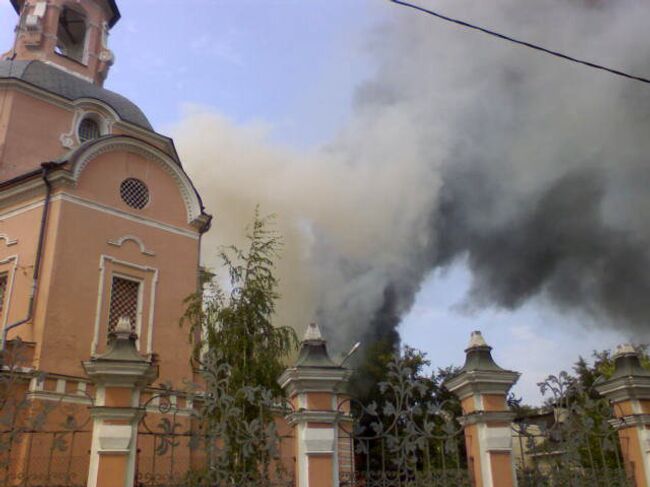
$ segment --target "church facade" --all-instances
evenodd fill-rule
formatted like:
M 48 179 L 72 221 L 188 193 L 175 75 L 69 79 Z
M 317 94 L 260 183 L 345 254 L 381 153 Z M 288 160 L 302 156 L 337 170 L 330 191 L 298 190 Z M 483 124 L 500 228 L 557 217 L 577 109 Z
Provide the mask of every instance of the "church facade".
M 175 384 L 191 376 L 187 331 L 178 327 L 183 298 L 196 291 L 201 236 L 209 227 L 210 219 L 175 150 L 172 140 L 155 132 L 144 114 L 131 101 L 102 87 L 114 58 L 107 45 L 108 32 L 121 16 L 114 1 L 13 0 L 19 19 L 14 46 L 0 60 L 0 281 L 3 342 L 19 337 L 33 349 L 33 367 L 68 378 L 83 378 L 81 361 L 105 350 L 108 331 L 125 317 L 138 335 L 138 350 L 147 356 L 158 355 L 161 376 Z
M 20 340 L 26 351 L 21 370 L 32 377 L 26 395 L 35 402 L 103 407 L 111 402 L 107 392 L 87 375 L 84 362 L 107 353 L 109 337 L 119 327 L 129 330 L 144 361 L 157 371 L 158 380 L 180 390 L 193 376 L 191 357 L 193 347 L 186 328 L 179 327 L 186 297 L 197 291 L 201 236 L 209 229 L 211 218 L 180 161 L 171 139 L 155 132 L 144 113 L 128 99 L 103 87 L 114 57 L 108 46 L 109 32 L 121 17 L 115 0 L 11 0 L 18 16 L 14 46 L 0 57 L 0 323 L 3 351 Z M 44 468 L 27 464 L 38 448 L 50 448 L 49 440 L 32 439 L 10 446 L 12 470 Z M 86 471 L 100 468 L 89 452 L 100 447 L 91 443 L 92 421 L 83 440 L 80 435 L 70 454 L 82 460 L 67 469 Z M 137 405 L 145 399 L 128 390 L 127 405 Z M 130 457 L 127 467 L 133 476 L 136 460 Z

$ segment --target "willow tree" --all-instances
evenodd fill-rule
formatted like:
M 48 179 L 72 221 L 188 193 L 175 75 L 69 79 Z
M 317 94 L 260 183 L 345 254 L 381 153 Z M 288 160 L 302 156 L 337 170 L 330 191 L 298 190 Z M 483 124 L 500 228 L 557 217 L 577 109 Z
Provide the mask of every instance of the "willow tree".
M 276 399 L 282 392 L 277 383 L 277 379 L 286 366 L 287 359 L 296 350 L 298 343 L 296 333 L 291 327 L 274 325 L 276 306 L 279 297 L 275 263 L 282 246 L 281 235 L 274 229 L 272 217 L 261 217 L 257 208 L 252 223 L 247 227 L 246 244 L 243 249 L 233 245 L 221 249 L 220 256 L 226 274 L 226 278 L 210 273 L 204 273 L 203 290 L 188 298 L 186 311 L 182 323 L 190 325 L 190 336 L 197 341 L 196 358 L 207 390 L 199 413 L 210 459 L 206 482 L 211 485 L 244 485 L 249 481 L 267 478 L 277 440 L 271 413 Z

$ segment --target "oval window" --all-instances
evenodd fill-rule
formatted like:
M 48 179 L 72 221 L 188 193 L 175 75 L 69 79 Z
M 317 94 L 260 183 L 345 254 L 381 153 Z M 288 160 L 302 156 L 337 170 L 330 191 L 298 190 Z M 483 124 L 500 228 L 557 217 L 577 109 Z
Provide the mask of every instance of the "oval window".
M 121 183 L 120 190 L 120 194 L 123 201 L 129 206 L 136 209 L 142 209 L 146 207 L 149 202 L 149 191 L 145 183 L 138 179 L 134 178 L 127 178 Z

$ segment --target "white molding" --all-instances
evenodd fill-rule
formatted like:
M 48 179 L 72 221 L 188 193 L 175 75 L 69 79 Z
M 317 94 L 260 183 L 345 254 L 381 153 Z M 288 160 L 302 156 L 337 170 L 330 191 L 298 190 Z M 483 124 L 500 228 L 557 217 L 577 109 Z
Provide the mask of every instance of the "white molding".
M 99 438 L 96 433 L 102 423 L 102 420 L 98 418 L 93 418 L 93 424 L 91 440 L 91 450 L 89 466 L 87 487 L 97 487 L 99 464 Z
M 147 143 L 128 137 L 113 137 L 99 142 L 82 151 L 72 169 L 75 181 L 77 180 L 89 162 L 105 153 L 117 151 L 123 151 L 133 153 L 152 161 L 156 163 L 172 177 L 176 182 L 186 207 L 187 221 L 190 224 L 202 216 L 201 204 L 189 178 L 178 164 L 169 155 Z
M 9 262 L 13 261 L 13 265 L 11 269 L 8 273 L 7 282 L 7 288 L 5 292 L 2 314 L 2 322 L 3 338 L 4 336 L 4 331 L 8 324 L 8 320 L 12 301 L 16 273 L 19 263 L 19 255 L 12 255 L 0 260 L 0 265 L 8 264 Z
M 139 223 L 172 233 L 188 237 L 198 241 L 199 237 L 199 233 L 190 231 L 168 224 L 144 217 L 135 215 L 122 210 L 118 209 L 74 195 L 65 192 L 58 194 L 51 201 L 57 201 L 61 200 L 96 210 L 113 216 L 117 216 L 134 222 Z
M 138 270 L 145 273 L 151 273 L 152 275 L 150 286 L 150 295 L 147 325 L 148 334 L 147 338 L 146 353 L 151 354 L 153 351 L 153 337 L 157 287 L 159 272 L 158 268 L 138 264 L 126 261 L 104 254 L 100 255 L 99 270 L 99 282 L 93 340 L 91 344 L 91 356 L 96 355 L 97 349 L 99 342 L 99 336 L 104 298 L 106 294 L 104 289 L 104 285 L 106 281 L 106 262 L 123 266 Z M 131 276 L 127 276 L 117 270 L 113 275 L 140 282 L 138 310 L 138 320 L 137 329 L 139 336 L 141 331 L 141 323 L 144 323 L 143 317 L 144 289 L 147 283 Z M 110 301 L 110 294 L 108 298 Z
M 69 132 L 61 134 L 59 139 L 62 146 L 66 149 L 71 149 L 79 147 L 82 143 L 79 139 L 79 128 L 82 121 L 87 118 L 91 118 L 98 123 L 100 130 L 100 136 L 108 135 L 112 133 L 112 128 L 115 122 L 119 117 L 117 113 L 109 106 L 100 102 L 84 98 L 73 101 L 73 104 L 76 109 L 73 116 L 71 128 Z
M 41 62 L 55 68 L 65 72 L 71 75 L 88 82 L 94 84 L 94 80 L 90 77 L 85 76 L 73 70 L 68 69 L 61 65 L 53 62 L 47 59 L 40 59 Z
M 0 240 L 4 240 L 7 247 L 15 245 L 19 242 L 18 241 L 17 239 L 9 239 L 11 238 L 7 235 L 3 233 L 1 233 L 0 236 Z
M 63 403 L 86 405 L 91 405 L 92 403 L 91 399 L 86 396 L 52 392 L 53 391 L 45 391 L 40 390 L 36 391 L 31 391 L 26 394 L 26 398 L 31 401 L 36 401 L 34 400 Z
M 33 202 L 27 204 L 0 214 L 0 220 L 6 220 L 38 208 L 44 205 L 43 199 Z
M 306 453 L 307 455 L 314 454 L 330 454 L 334 455 L 336 451 L 336 437 L 334 428 L 318 428 L 306 427 L 304 438 Z
M 500 487 L 498 486 L 494 486 L 491 465 L 490 456 L 487 450 L 487 424 L 483 423 L 476 424 L 479 444 L 479 452 L 482 482 L 482 487 Z
M 200 237 L 198 232 L 194 232 L 149 218 L 136 215 L 117 209 L 68 193 L 60 192 L 51 198 L 51 202 L 63 201 L 81 206 L 114 216 L 120 217 L 130 221 L 138 223 L 171 233 L 187 237 L 197 241 Z M 4 220 L 18 216 L 26 212 L 39 208 L 44 204 L 42 199 L 16 208 L 0 214 L 0 219 Z
M 512 448 L 512 432 L 510 426 L 488 426 L 485 433 L 486 443 L 486 451 L 491 452 L 511 452 Z
M 309 487 L 309 464 L 308 457 L 305 450 L 305 438 L 306 424 L 302 423 L 297 425 L 297 441 L 298 471 L 299 487 Z
M 147 249 L 142 239 L 136 236 L 129 234 L 127 234 L 115 240 L 108 240 L 107 244 L 118 247 L 122 247 L 124 243 L 128 241 L 132 241 L 136 243 L 140 248 L 140 252 L 144 255 L 151 256 L 155 256 L 155 252 Z

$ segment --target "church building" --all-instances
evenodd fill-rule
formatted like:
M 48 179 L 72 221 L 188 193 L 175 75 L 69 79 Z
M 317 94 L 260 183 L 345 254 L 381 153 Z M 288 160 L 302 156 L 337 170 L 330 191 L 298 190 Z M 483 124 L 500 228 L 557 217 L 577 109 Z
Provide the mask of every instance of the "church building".
M 72 379 L 83 375 L 81 361 L 105 350 L 108 331 L 125 317 L 138 335 L 139 352 L 158 355 L 161 377 L 176 382 L 190 375 L 187 331 L 178 327 L 185 297 L 196 291 L 201 235 L 209 229 L 210 219 L 169 138 L 155 132 L 147 118 L 133 102 L 102 87 L 114 59 L 107 42 L 110 30 L 121 16 L 114 0 L 11 0 L 19 16 L 14 46 L 0 60 L 0 285 L 3 340 L 19 337 L 33 348 L 33 367 Z
M 10 0 L 18 15 L 14 46 L 0 57 L 0 322 L 3 350 L 20 338 L 27 348 L 26 368 L 34 376 L 45 373 L 46 380 L 34 379 L 29 383 L 29 396 L 39 400 L 81 403 L 91 395 L 95 405 L 102 405 L 82 363 L 106 352 L 109 335 L 117 326 L 130 328 L 140 355 L 157 367 L 159 380 L 179 389 L 193 376 L 188 330 L 179 326 L 186 297 L 197 291 L 201 236 L 209 229 L 211 218 L 205 211 L 200 197 L 183 167 L 171 139 L 156 132 L 143 112 L 128 99 L 103 87 L 115 58 L 108 45 L 109 33 L 121 17 L 115 0 Z

